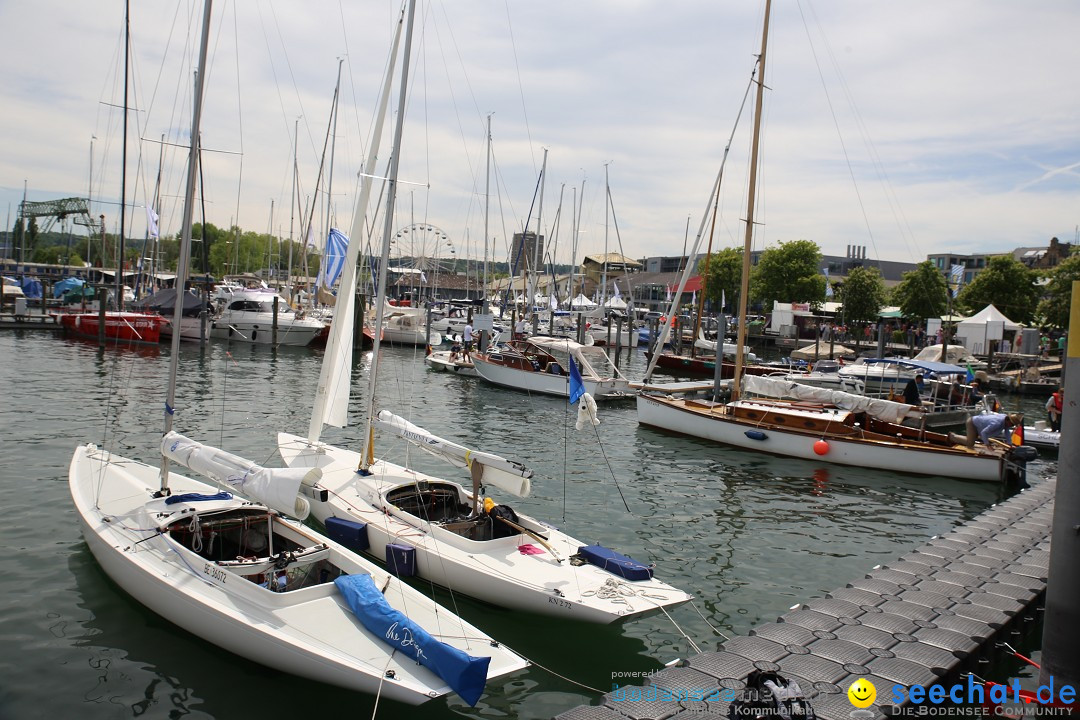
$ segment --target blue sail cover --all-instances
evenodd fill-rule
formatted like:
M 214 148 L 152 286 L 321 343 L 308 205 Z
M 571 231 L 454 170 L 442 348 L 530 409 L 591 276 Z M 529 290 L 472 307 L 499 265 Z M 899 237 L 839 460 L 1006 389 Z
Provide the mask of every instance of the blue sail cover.
M 339 576 L 335 582 L 351 609 L 366 629 L 385 640 L 389 645 L 413 658 L 443 679 L 455 692 L 471 706 L 475 706 L 485 687 L 490 657 L 473 657 L 434 638 L 404 615 L 389 605 L 368 574 Z

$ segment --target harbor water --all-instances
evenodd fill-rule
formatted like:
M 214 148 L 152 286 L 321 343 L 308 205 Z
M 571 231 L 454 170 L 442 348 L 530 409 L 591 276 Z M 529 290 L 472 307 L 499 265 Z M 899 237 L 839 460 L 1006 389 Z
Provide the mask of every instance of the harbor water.
M 774 619 L 796 603 L 823 595 L 983 511 L 1011 491 L 997 485 L 868 470 L 748 453 L 638 426 L 633 400 L 601 403 L 599 427 L 575 431 L 576 409 L 562 400 L 495 388 L 473 379 L 431 372 L 423 363 L 423 349 L 383 349 L 376 403 L 443 437 L 524 462 L 536 471 L 531 498 L 498 498 L 589 543 L 599 543 L 655 565 L 656 575 L 696 596 L 695 604 L 616 626 L 594 626 L 513 612 L 469 599 L 466 587 L 434 591 L 443 603 L 534 662 L 531 669 L 490 684 L 475 708 L 453 695 L 414 709 L 294 677 L 234 656 L 168 623 L 125 594 L 101 571 L 81 536 L 66 480 L 75 445 L 92 442 L 131 458 L 156 463 L 169 361 L 169 347 L 105 349 L 38 330 L 0 334 L 0 488 L 2 492 L 0 638 L 0 718 L 263 718 L 320 716 L 442 718 L 546 718 L 594 700 L 617 684 L 640 684 L 645 674 L 697 650 L 714 650 L 724 637 Z M 306 433 L 323 352 L 305 348 L 271 348 L 221 343 L 183 347 L 178 380 L 176 430 L 263 464 L 277 466 L 276 432 Z M 325 441 L 359 448 L 369 353 L 355 359 L 351 427 L 324 431 Z M 416 451 L 409 464 L 463 482 L 468 476 Z M 1041 401 L 1004 397 L 1004 407 L 1042 418 Z M 635 348 L 623 360 L 624 373 L 636 380 L 645 372 L 644 354 Z M 1028 467 L 1031 484 L 1057 472 L 1053 455 Z M 401 461 L 407 448 L 379 437 L 377 453 Z

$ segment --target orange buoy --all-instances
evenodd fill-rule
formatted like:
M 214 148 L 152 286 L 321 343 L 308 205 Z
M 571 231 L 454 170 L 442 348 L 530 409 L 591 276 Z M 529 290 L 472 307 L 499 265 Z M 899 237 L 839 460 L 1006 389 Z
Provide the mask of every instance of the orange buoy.
M 817 440 L 813 445 L 813 450 L 817 455 L 822 456 L 826 455 L 830 451 L 830 446 L 828 442 L 824 440 Z

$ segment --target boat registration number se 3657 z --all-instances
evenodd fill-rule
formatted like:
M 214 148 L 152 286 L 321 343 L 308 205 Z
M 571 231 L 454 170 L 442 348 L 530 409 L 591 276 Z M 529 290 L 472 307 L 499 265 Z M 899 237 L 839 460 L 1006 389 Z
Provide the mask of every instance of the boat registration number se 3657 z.
M 222 583 L 226 583 L 227 574 L 226 572 L 210 564 L 204 564 L 203 573 Z

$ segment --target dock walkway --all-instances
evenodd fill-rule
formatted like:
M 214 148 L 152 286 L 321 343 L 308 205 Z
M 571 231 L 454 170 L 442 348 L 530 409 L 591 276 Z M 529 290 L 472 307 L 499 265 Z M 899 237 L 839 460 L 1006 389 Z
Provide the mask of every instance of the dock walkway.
M 892 686 L 951 684 L 960 681 L 962 673 L 973 671 L 978 655 L 1011 628 L 1035 619 L 1035 604 L 1045 593 L 1056 479 L 1040 483 L 991 508 L 953 530 L 821 598 L 802 603 L 777 619 L 724 642 L 717 652 L 704 653 L 656 673 L 645 687 L 627 687 L 605 694 L 601 704 L 574 708 L 556 716 L 556 720 L 683 720 L 726 717 L 732 693 L 744 687 L 744 681 L 754 669 L 775 671 L 799 684 L 820 720 L 850 720 L 855 709 L 846 696 L 850 684 L 863 677 L 876 687 L 878 701 L 868 709 L 878 718 L 901 710 L 890 704 Z

